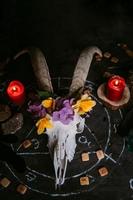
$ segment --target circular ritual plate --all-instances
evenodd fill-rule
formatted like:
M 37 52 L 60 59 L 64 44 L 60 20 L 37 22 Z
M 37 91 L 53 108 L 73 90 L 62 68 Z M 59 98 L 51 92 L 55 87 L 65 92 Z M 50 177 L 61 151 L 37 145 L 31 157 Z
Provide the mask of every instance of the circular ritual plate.
M 115 166 L 119 167 L 120 160 L 125 148 L 125 141 L 116 134 L 118 126 L 122 119 L 122 114 L 121 110 L 112 111 L 105 107 L 102 102 L 98 99 L 97 94 L 97 89 L 96 85 L 92 82 L 87 81 L 86 85 L 91 92 L 92 99 L 96 100 L 96 105 L 90 113 L 85 116 L 85 127 L 83 133 L 76 134 L 76 139 L 77 145 L 75 155 L 73 160 L 68 164 L 64 186 L 63 184 L 60 189 L 55 189 L 55 176 L 54 171 L 53 164 L 50 157 L 47 146 L 47 138 L 45 134 L 41 135 L 37 135 L 36 129 L 32 121 L 28 116 L 26 112 L 22 114 L 24 114 L 24 125 L 22 129 L 17 134 L 18 138 L 18 142 L 12 145 L 11 146 L 14 151 L 25 159 L 27 168 L 25 173 L 21 174 L 17 173 L 12 167 L 6 163 L 0 162 L 0 173 L 9 176 L 11 181 L 16 181 L 17 184 L 24 184 L 28 189 L 28 198 L 34 192 L 41 195 L 41 199 L 46 198 L 46 196 L 55 197 L 60 197 L 76 195 L 82 193 L 88 192 L 96 189 L 96 187 L 108 177 L 109 177 Z M 53 80 L 54 84 L 58 85 L 58 88 L 63 89 L 68 89 L 68 84 L 69 86 L 72 78 L 62 78 L 58 77 Z M 23 148 L 22 142 L 27 139 L 31 141 L 32 144 L 27 148 Z M 82 177 L 87 177 L 89 181 L 86 185 L 82 185 L 80 181 Z M 82 160 L 82 153 L 87 153 L 89 160 L 85 161 Z M 97 152 L 100 150 L 103 154 L 103 157 L 99 160 Z M 106 173 L 99 173 L 101 168 L 107 169 Z M 15 185 L 14 187 L 14 193 L 16 192 Z

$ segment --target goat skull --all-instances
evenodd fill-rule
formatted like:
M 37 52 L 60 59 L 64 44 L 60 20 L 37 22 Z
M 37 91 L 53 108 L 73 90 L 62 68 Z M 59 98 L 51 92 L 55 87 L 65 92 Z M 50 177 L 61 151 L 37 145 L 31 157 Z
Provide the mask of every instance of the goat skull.
M 47 129 L 46 131 L 47 135 L 48 133 L 49 139 L 48 145 L 50 152 L 52 159 L 53 157 L 54 165 L 56 180 L 56 186 L 59 185 L 59 186 L 63 184 L 65 180 L 66 169 L 67 167 L 67 163 L 73 160 L 75 152 L 76 146 L 76 136 L 75 138 L 76 133 L 82 132 L 84 128 L 84 119 L 82 118 L 77 114 L 75 114 L 74 117 L 73 121 L 72 121 L 67 125 L 65 125 L 59 121 L 54 122 L 54 127 L 50 129 Z
M 64 183 L 65 179 L 66 170 L 68 161 L 72 161 L 74 157 L 76 146 L 76 139 L 75 135 L 80 131 L 81 133 L 84 129 L 84 122 L 86 121 L 77 114 L 75 114 L 74 117 L 73 121 L 72 121 L 67 125 L 62 124 L 59 120 L 54 122 L 54 127 L 46 130 L 47 136 L 48 134 L 49 140 L 48 145 L 51 156 L 53 160 L 55 170 L 56 182 L 56 187 L 61 185 Z M 89 48 L 84 50 L 81 54 L 76 65 L 71 85 L 69 91 L 69 97 L 71 96 L 80 89 L 83 88 L 88 74 L 93 56 L 96 53 L 102 56 L 102 54 L 99 48 L 95 47 L 91 47 Z M 31 59 L 34 72 L 37 80 L 38 86 L 41 90 L 43 90 L 48 91 L 52 93 L 53 89 L 50 76 L 49 73 L 48 67 L 44 56 L 42 52 L 37 48 L 30 48 L 24 50 L 16 55 L 15 59 L 25 52 L 27 52 L 31 55 Z

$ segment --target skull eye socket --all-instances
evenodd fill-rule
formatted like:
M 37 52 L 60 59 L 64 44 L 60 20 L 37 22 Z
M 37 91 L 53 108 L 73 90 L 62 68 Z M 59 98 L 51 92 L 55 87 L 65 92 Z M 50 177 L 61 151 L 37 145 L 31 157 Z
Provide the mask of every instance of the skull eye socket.
M 82 133 L 84 129 L 85 121 L 85 119 L 83 117 L 78 124 L 77 122 L 77 126 L 76 124 L 77 128 L 77 133 Z
M 80 123 L 79 123 L 75 126 L 77 126 L 77 132 L 80 133 L 82 132 L 80 125 Z

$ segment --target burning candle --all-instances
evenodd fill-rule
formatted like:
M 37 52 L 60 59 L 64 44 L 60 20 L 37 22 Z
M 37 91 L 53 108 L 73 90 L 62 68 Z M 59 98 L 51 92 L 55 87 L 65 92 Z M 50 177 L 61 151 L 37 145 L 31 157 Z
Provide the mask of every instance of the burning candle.
M 25 90 L 24 86 L 20 81 L 14 80 L 15 81 L 11 81 L 8 86 L 7 88 L 7 92 L 8 96 L 13 103 L 17 105 L 22 105 L 24 103 L 25 97 Z
M 119 76 L 115 75 L 116 76 L 112 76 L 108 81 L 106 89 L 107 97 L 109 100 L 114 101 L 119 101 L 122 97 L 125 87 L 126 86 L 124 78 L 123 78 Z

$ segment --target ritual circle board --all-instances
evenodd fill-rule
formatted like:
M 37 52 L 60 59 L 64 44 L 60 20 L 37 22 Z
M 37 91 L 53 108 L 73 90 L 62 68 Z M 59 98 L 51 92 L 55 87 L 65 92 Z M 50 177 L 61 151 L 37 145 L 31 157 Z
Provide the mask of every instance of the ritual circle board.
M 37 135 L 36 128 L 31 119 L 28 117 L 26 112 L 23 113 L 24 117 L 24 125 L 20 131 L 16 133 L 18 138 L 19 138 L 17 143 L 11 145 L 11 147 L 16 153 L 24 158 L 26 162 L 26 169 L 25 173 L 19 173 L 14 170 L 12 166 L 4 162 L 0 162 L 0 174 L 5 176 L 10 173 L 10 177 L 19 184 L 20 183 L 24 185 L 28 188 L 28 193 L 36 192 L 45 196 L 58 197 L 76 195 L 94 190 L 95 190 L 98 185 L 113 173 L 114 168 L 119 166 L 121 159 L 123 153 L 125 148 L 125 140 L 117 135 L 117 127 L 122 119 L 122 114 L 121 110 L 112 111 L 104 106 L 97 96 L 97 86 L 94 82 L 87 81 L 86 85 L 89 89 L 91 91 L 92 97 L 96 102 L 96 105 L 92 111 L 86 115 L 85 120 L 85 127 L 83 132 L 76 135 L 76 139 L 77 145 L 75 155 L 73 160 L 69 163 L 68 163 L 66 175 L 65 182 L 60 189 L 55 189 L 55 180 L 54 169 L 53 165 L 47 146 L 47 134 Z M 64 81 L 66 82 L 70 82 L 71 78 L 62 78 L 58 77 L 55 80 L 59 87 L 63 86 Z M 23 148 L 22 143 L 26 138 L 30 140 L 32 144 L 29 148 Z M 87 185 L 81 185 L 80 180 L 83 177 L 87 177 L 89 181 Z M 99 173 L 99 169 L 103 167 L 107 170 L 107 174 L 103 175 Z M 105 156 L 101 159 L 98 158 L 97 153 L 100 149 Z M 82 154 L 85 153 L 88 155 L 88 160 L 83 162 L 82 158 Z M 6 189 L 2 188 L 0 189 L 5 191 L 6 193 Z M 67 90 L 67 85 L 63 87 Z

